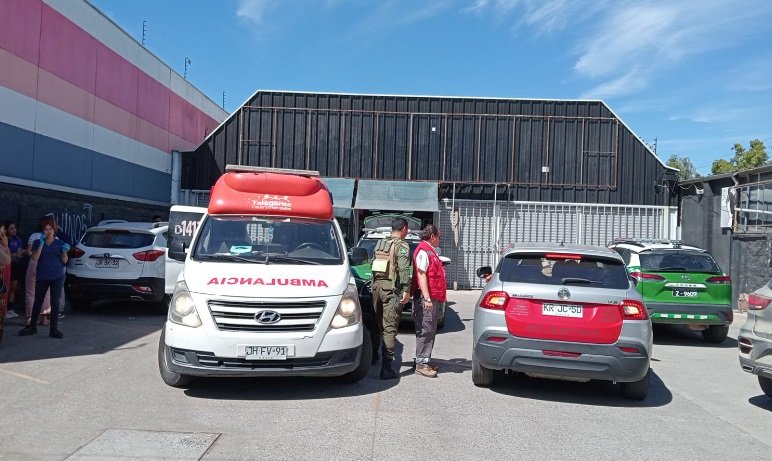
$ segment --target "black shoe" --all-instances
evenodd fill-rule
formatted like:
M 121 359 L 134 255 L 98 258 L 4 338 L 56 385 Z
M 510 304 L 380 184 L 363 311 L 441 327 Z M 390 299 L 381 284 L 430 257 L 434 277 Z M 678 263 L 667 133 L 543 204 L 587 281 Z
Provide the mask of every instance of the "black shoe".
M 32 335 L 37 333 L 37 329 L 35 325 L 31 325 L 22 329 L 18 334 L 20 336 L 27 336 Z
M 58 330 L 51 330 L 49 334 L 49 337 L 57 339 L 62 339 L 63 337 L 63 333 Z
M 392 369 L 391 365 L 392 363 L 392 359 L 388 359 L 384 358 L 382 364 L 380 375 L 380 379 L 385 380 L 389 380 L 398 378 L 398 373 Z

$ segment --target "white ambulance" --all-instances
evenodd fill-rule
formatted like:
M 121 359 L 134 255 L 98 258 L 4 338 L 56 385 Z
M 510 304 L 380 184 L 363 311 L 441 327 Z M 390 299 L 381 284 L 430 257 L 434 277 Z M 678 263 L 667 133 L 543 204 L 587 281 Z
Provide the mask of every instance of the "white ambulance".
M 168 256 L 184 263 L 174 289 L 167 320 L 159 344 L 158 358 L 160 374 L 166 384 L 177 387 L 187 386 L 195 376 L 336 376 L 351 383 L 361 380 L 369 370 L 372 351 L 362 320 L 362 313 L 341 230 L 334 218 L 331 195 L 316 171 L 286 170 L 229 165 L 212 190 L 208 209 L 197 225 L 191 239 L 172 240 Z

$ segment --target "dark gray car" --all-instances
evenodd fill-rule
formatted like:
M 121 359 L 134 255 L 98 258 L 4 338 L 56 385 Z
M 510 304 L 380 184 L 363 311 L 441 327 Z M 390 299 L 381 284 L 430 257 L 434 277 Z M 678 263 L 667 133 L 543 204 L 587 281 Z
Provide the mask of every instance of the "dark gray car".
M 766 395 L 772 398 L 772 307 L 769 307 L 772 302 L 772 280 L 763 287 L 751 294 L 748 300 L 748 313 L 746 322 L 741 328 L 738 339 L 740 354 L 739 358 L 742 369 L 757 376 L 761 388 Z
M 475 310 L 474 324 L 473 381 L 476 386 L 490 386 L 497 374 L 505 370 L 521 372 L 531 376 L 586 381 L 593 379 L 620 382 L 623 396 L 633 399 L 644 399 L 648 391 L 650 361 L 652 349 L 652 326 L 642 299 L 627 274 L 625 263 L 618 254 L 607 248 L 556 244 L 519 244 L 506 253 L 481 294 Z

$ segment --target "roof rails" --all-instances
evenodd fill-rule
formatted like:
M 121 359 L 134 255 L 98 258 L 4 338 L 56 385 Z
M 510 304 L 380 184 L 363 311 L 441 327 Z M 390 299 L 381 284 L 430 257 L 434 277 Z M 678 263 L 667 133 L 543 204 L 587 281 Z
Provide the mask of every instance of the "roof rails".
M 678 248 L 685 244 L 682 240 L 658 239 L 651 239 L 641 238 L 637 239 L 623 238 L 618 238 L 609 242 L 607 246 L 614 244 L 626 244 L 638 246 L 643 247 L 649 244 L 654 244 L 673 245 L 673 247 Z
M 262 173 L 273 173 L 315 177 L 319 177 L 320 175 L 319 171 L 309 170 L 289 169 L 265 167 L 242 165 L 227 164 L 225 170 L 227 172 Z

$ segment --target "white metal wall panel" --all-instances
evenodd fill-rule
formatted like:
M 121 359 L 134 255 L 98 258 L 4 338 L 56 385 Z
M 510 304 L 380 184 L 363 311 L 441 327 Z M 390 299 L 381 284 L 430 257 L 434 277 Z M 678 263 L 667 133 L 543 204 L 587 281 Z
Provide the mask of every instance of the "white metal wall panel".
M 495 266 L 503 253 L 514 244 L 524 242 L 561 242 L 604 246 L 615 238 L 676 238 L 664 215 L 674 213 L 667 207 L 528 202 L 459 201 L 443 200 L 440 212 L 440 229 L 443 236 L 441 251 L 452 259 L 452 265 L 447 268 L 449 288 L 481 288 L 482 282 L 475 276 L 476 268 L 487 265 Z

